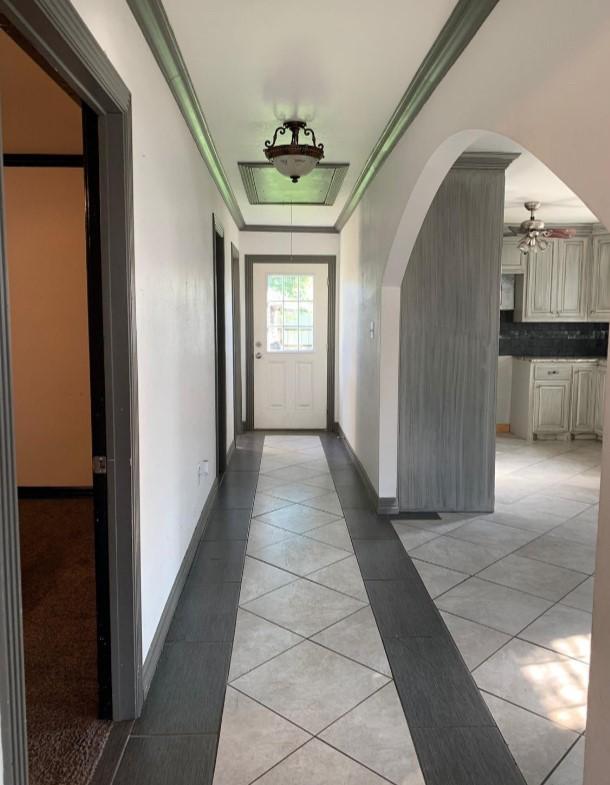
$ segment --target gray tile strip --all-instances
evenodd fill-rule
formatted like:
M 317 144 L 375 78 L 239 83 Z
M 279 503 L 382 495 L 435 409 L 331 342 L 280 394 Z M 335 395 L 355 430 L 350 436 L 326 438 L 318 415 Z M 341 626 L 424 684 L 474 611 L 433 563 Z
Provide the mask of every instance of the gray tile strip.
M 141 717 L 134 724 L 111 785 L 211 785 L 216 755 L 234 634 L 246 547 L 264 440 L 264 434 L 241 435 L 222 481 L 206 528 L 177 607 Z
M 505 785 L 525 785 L 525 781 L 441 617 L 391 524 L 390 518 L 375 514 L 365 494 L 356 489 L 360 480 L 354 476 L 348 452 L 341 439 L 332 434 L 323 434 L 321 440 L 344 512 L 345 518 L 370 601 L 382 638 L 404 711 L 427 785 L 489 785 L 496 782 Z

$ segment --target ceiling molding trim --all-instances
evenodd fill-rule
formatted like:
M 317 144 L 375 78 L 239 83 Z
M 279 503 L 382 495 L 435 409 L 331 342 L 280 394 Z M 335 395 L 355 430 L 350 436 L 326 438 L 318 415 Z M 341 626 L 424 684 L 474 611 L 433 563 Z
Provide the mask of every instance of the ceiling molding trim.
M 241 231 L 248 232 L 270 232 L 293 233 L 334 234 L 340 233 L 334 226 L 308 226 L 254 225 L 246 225 L 241 228 Z
M 480 152 L 464 152 L 454 163 L 451 169 L 488 170 L 503 171 L 516 159 L 520 156 L 520 153 L 502 152 Z
M 458 0 L 453 11 L 426 55 L 368 158 L 339 216 L 335 225 L 339 231 L 344 227 L 371 182 L 402 136 L 411 124 L 449 70 L 459 57 L 498 2 L 498 0 Z
M 313 177 L 302 178 L 297 185 L 293 184 L 286 185 L 288 179 L 278 172 L 271 163 L 255 161 L 253 162 L 238 162 L 238 167 L 246 195 L 251 205 L 292 205 L 296 207 L 317 206 L 332 206 L 335 201 L 349 167 L 349 163 L 318 163 L 314 170 L 319 176 L 321 172 L 326 174 L 325 182 Z M 260 172 L 269 174 L 278 185 L 262 182 L 259 175 Z M 301 198 L 288 198 L 287 192 L 300 194 Z M 303 199 L 302 187 L 307 191 L 307 201 Z
M 238 228 L 243 228 L 245 223 L 242 214 L 223 167 L 189 74 L 161 0 L 126 0 L 164 76 L 197 146 L 222 197 Z

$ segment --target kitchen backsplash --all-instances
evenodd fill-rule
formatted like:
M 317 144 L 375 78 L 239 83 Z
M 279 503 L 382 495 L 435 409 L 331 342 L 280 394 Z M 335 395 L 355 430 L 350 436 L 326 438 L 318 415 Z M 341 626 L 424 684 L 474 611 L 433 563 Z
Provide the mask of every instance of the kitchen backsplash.
M 582 323 L 568 322 L 513 322 L 513 311 L 502 311 L 500 322 L 499 356 L 549 357 L 606 357 L 608 349 L 608 337 L 609 327 L 608 323 L 586 322 Z

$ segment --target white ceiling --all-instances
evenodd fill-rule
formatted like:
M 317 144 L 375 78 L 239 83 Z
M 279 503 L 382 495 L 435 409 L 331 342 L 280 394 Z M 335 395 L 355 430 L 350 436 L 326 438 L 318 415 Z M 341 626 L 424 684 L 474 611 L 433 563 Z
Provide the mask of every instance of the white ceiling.
M 425 55 L 453 9 L 455 0 L 319 0 L 298 3 L 276 0 L 165 0 L 164 4 L 222 162 L 247 224 L 291 224 L 290 206 L 251 206 L 246 198 L 237 165 L 238 161 L 264 161 L 263 144 L 283 120 L 297 117 L 311 124 L 319 141 L 324 143 L 327 162 L 351 164 L 334 207 L 293 207 L 293 225 L 333 226 L 373 147 Z
M 505 199 L 505 223 L 518 224 L 530 216 L 522 204 L 526 201 L 541 201 L 541 207 L 536 216 L 548 223 L 575 224 L 596 222 L 597 218 L 579 198 L 547 167 L 538 159 L 522 147 L 504 137 L 494 134 L 490 134 L 477 142 L 471 149 L 481 151 L 519 152 L 519 157 L 511 163 L 506 172 Z

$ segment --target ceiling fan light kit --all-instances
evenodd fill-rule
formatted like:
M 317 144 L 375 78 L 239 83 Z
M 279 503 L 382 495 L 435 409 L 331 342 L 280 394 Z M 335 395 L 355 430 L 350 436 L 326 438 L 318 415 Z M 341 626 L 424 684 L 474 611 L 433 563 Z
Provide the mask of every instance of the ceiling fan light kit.
M 275 130 L 272 140 L 265 141 L 264 153 L 267 158 L 281 174 L 291 179 L 293 183 L 297 183 L 300 178 L 310 173 L 324 156 L 324 144 L 316 142 L 316 138 L 313 129 L 307 127 L 306 122 L 295 120 L 290 120 L 285 122 Z M 287 133 L 291 133 L 291 142 L 284 144 L 277 144 L 277 136 L 283 137 Z M 300 135 L 304 137 L 310 137 L 313 143 L 309 144 L 299 139 Z
M 546 229 L 544 221 L 535 218 L 535 211 L 540 208 L 541 203 L 536 201 L 529 201 L 524 203 L 525 208 L 530 212 L 530 218 L 521 223 L 517 231 L 524 235 L 518 246 L 521 252 L 525 254 L 532 252 L 544 251 L 548 248 L 549 239 L 556 238 L 567 239 L 575 235 L 575 229 Z

